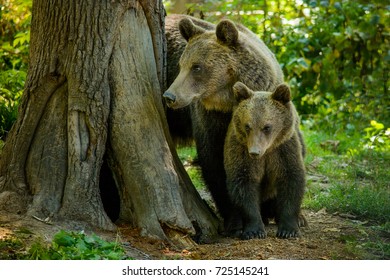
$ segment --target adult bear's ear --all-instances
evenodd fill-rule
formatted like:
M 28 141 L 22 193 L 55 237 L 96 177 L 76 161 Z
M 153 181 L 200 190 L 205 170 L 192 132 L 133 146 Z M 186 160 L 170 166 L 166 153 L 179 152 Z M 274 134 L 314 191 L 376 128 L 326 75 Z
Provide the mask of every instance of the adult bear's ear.
M 233 87 L 233 91 L 235 99 L 239 102 L 248 99 L 253 96 L 253 91 L 249 89 L 246 85 L 241 82 L 236 82 Z
M 272 99 L 273 99 L 282 103 L 282 104 L 286 104 L 291 101 L 291 97 L 290 88 L 285 84 L 281 84 L 279 85 L 278 85 L 274 92 L 272 94 Z
M 186 41 L 189 41 L 189 39 L 196 35 L 201 34 L 205 32 L 205 29 L 195 25 L 192 21 L 192 20 L 187 18 L 183 18 L 179 23 L 179 29 L 181 34 Z
M 237 44 L 238 40 L 239 33 L 235 25 L 232 21 L 228 20 L 223 20 L 217 25 L 216 30 L 216 35 L 218 40 L 224 44 L 228 45 L 229 46 L 234 46 Z

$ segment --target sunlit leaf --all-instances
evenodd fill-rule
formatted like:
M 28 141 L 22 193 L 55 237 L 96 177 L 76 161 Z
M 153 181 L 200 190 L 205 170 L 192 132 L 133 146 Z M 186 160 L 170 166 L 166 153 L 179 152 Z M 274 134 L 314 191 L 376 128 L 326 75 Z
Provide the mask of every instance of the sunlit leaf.
M 380 130 L 384 129 L 384 125 L 381 123 L 376 122 L 378 121 L 372 120 L 370 123 L 375 129 Z

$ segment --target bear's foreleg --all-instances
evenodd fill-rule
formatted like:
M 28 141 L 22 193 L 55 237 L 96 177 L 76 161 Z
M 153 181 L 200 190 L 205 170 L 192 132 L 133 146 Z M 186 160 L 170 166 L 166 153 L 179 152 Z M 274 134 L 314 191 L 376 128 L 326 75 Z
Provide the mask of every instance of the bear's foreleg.
M 241 178 L 238 180 L 228 180 L 227 185 L 229 194 L 231 198 L 237 209 L 242 217 L 243 223 L 243 227 L 241 235 L 241 239 L 266 238 L 266 233 L 263 221 L 261 216 L 259 204 L 259 185 L 257 184 L 246 182 Z
M 224 230 L 223 234 L 230 236 L 235 236 L 241 232 L 242 228 L 242 221 L 238 212 L 235 208 L 228 194 L 226 183 L 226 178 L 225 171 L 223 167 L 223 161 L 218 153 L 218 149 L 211 150 L 207 151 L 201 147 L 198 150 L 198 159 L 201 166 L 202 174 L 204 180 L 208 188 L 218 210 L 224 221 Z
M 303 161 L 299 150 L 290 148 L 288 152 L 285 150 L 281 152 L 280 168 L 275 176 L 274 183 L 277 189 L 276 218 L 278 225 L 277 237 L 283 238 L 298 237 L 300 236 L 299 227 L 302 222 L 301 205 L 305 188 L 305 171 Z

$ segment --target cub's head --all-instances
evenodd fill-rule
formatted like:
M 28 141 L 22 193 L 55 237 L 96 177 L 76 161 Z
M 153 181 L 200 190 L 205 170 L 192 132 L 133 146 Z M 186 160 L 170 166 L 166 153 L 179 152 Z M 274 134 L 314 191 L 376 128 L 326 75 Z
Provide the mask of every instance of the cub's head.
M 181 34 L 188 43 L 180 59 L 180 73 L 170 87 L 163 95 L 168 106 L 175 109 L 189 105 L 193 100 L 200 100 L 206 109 L 222 111 L 226 112 L 231 111 L 235 102 L 232 91 L 232 87 L 237 80 L 235 70 L 236 58 L 233 53 L 239 42 L 239 32 L 234 23 L 228 20 L 224 20 L 219 23 L 214 31 L 208 31 L 196 25 L 189 18 L 184 18 L 179 23 L 179 27 Z
M 231 126 L 233 126 L 232 132 L 237 138 L 241 144 L 246 145 L 249 155 L 256 157 L 260 157 L 269 151 L 275 148 L 291 137 L 294 132 L 297 117 L 295 109 L 291 101 L 291 96 L 289 87 L 284 84 L 279 85 L 273 92 L 254 92 L 241 82 L 237 82 L 233 87 L 233 91 L 238 104 L 234 111 Z

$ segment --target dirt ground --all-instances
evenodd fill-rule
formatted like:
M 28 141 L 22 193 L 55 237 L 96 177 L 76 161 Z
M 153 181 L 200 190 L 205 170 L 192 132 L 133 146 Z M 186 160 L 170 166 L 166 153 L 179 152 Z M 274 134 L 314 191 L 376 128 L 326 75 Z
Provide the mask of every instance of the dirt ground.
M 287 239 L 280 239 L 275 237 L 276 233 L 276 225 L 272 224 L 266 227 L 268 235 L 267 239 L 257 239 L 245 241 L 237 239 L 225 238 L 221 238 L 210 244 L 202 244 L 187 250 L 176 250 L 166 244 L 146 239 L 139 239 L 135 233 L 125 228 L 120 229 L 127 244 L 142 252 L 138 257 L 142 259 L 200 259 L 205 260 L 209 259 L 216 260 L 260 259 L 293 259 L 297 260 L 304 259 L 318 260 L 337 259 L 374 259 L 379 257 L 362 250 L 360 244 L 367 242 L 370 238 L 370 231 L 368 227 L 364 226 L 364 222 L 353 220 L 335 215 L 328 214 L 324 209 L 317 212 L 307 211 L 303 211 L 309 223 L 309 227 L 301 228 L 302 234 L 301 238 Z
M 276 225 L 272 224 L 266 227 L 268 238 L 260 240 L 258 239 L 245 241 L 223 237 L 210 244 L 200 244 L 184 250 L 180 250 L 164 242 L 139 236 L 138 231 L 124 226 L 119 226 L 117 232 L 113 233 L 101 232 L 97 234 L 106 239 L 119 241 L 123 244 L 129 257 L 136 259 L 211 259 L 215 260 L 244 259 L 293 259 L 297 260 L 306 259 L 316 260 L 339 259 L 381 259 L 377 252 L 375 254 L 365 250 L 361 244 L 369 242 L 372 237 L 372 231 L 366 222 L 359 221 L 348 215 L 328 214 L 324 209 L 317 212 L 304 210 L 304 214 L 309 222 L 309 226 L 301 229 L 303 235 L 299 238 L 283 240 L 275 237 Z M 54 224 L 50 225 L 33 219 L 28 219 L 15 215 L 0 213 L 0 240 L 15 235 L 26 240 L 30 244 L 37 238 L 50 242 L 53 235 L 64 227 Z

